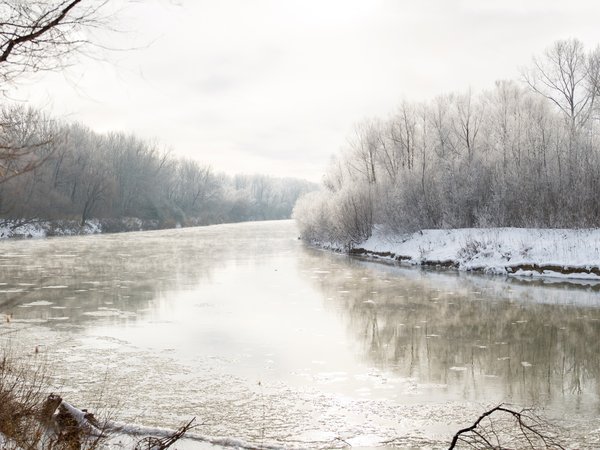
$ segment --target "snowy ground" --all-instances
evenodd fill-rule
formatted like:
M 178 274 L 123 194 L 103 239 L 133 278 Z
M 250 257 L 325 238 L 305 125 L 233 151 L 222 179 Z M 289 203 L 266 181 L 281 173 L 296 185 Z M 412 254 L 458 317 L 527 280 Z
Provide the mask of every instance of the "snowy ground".
M 417 265 L 437 265 L 453 267 L 466 271 L 481 271 L 488 273 L 516 276 L 574 278 L 600 280 L 600 229 L 587 229 L 583 230 L 561 229 L 490 228 L 482 229 L 425 230 L 410 234 L 400 235 L 387 233 L 376 229 L 372 237 L 355 248 L 351 253 L 362 254 L 401 261 Z
M 43 238 L 53 236 L 66 236 L 121 232 L 130 231 L 153 230 L 161 228 L 161 224 L 156 220 L 143 220 L 131 217 L 122 217 L 124 218 L 106 219 L 90 219 L 82 226 L 79 220 L 52 220 L 30 219 L 0 219 L 0 239 L 19 238 Z
M 55 221 L 33 220 L 12 220 L 0 220 L 0 239 L 17 238 L 43 238 L 49 236 L 80 235 L 83 234 L 94 234 L 102 232 L 102 228 L 100 222 L 94 219 L 86 222 L 85 226 L 81 226 L 78 221 L 73 220 Z

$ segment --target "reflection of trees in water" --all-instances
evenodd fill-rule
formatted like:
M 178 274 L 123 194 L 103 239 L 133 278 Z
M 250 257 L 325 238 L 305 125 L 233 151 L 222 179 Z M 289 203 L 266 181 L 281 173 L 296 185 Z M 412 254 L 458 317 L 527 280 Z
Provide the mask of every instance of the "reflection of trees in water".
M 546 404 L 562 400 L 566 397 L 582 400 L 570 394 L 587 394 L 586 400 L 597 401 L 600 373 L 600 359 L 597 343 L 600 338 L 600 309 L 591 305 L 600 304 L 600 294 L 586 289 L 566 289 L 562 286 L 533 286 L 521 283 L 511 283 L 499 278 L 395 268 L 326 256 L 326 263 L 310 260 L 311 267 L 320 263 L 331 271 L 314 279 L 330 307 L 340 311 L 351 333 L 357 336 L 362 344 L 364 357 L 382 368 L 392 370 L 402 377 L 415 378 L 418 383 L 444 386 L 443 393 L 459 393 L 464 398 L 486 400 L 494 399 Z
M 103 311 L 136 312 L 150 307 L 163 300 L 167 303 L 169 294 L 173 291 L 190 290 L 211 277 L 214 271 L 221 269 L 227 264 L 248 264 L 258 254 L 268 251 L 260 237 L 261 233 L 274 235 L 268 224 L 262 224 L 263 232 L 249 225 L 239 227 L 235 235 L 216 227 L 100 236 L 72 237 L 34 241 L 2 242 L 0 253 L 0 282 L 7 284 L 0 287 L 0 313 L 12 312 L 16 319 L 46 319 L 50 317 L 68 316 L 72 322 L 89 319 L 84 313 Z M 18 305 L 40 301 L 52 302 L 53 306 L 22 308 Z M 68 286 L 61 288 L 51 288 L 54 286 Z M 65 309 L 52 309 L 57 306 Z M 126 313 L 119 320 L 126 318 Z

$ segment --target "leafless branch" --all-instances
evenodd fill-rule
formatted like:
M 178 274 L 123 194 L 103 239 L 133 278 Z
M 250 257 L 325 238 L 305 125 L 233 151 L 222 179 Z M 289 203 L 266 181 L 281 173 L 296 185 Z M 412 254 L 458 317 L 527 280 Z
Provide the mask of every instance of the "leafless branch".
M 472 425 L 458 431 L 454 436 L 450 445 L 449 450 L 455 449 L 460 442 L 474 448 L 482 448 L 499 449 L 506 448 L 506 444 L 502 444 L 502 439 L 518 442 L 517 447 L 522 448 L 541 449 L 539 448 L 564 450 L 550 424 L 538 416 L 530 409 L 515 410 L 501 404 L 483 413 Z M 495 417 L 496 412 L 506 414 L 514 421 L 509 425 L 505 424 L 504 428 L 500 431 L 496 429 L 496 424 L 502 420 Z M 485 419 L 489 420 L 488 425 L 483 424 Z M 491 441 L 496 440 L 496 445 Z

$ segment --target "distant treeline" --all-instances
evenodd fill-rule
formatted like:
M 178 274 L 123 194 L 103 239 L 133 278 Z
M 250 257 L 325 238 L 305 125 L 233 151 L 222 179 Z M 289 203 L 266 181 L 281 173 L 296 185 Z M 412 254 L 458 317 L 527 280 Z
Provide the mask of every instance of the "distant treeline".
M 99 134 L 80 124 L 67 124 L 52 120 L 39 111 L 18 106 L 9 106 L 0 111 L 0 218 L 78 219 L 82 223 L 91 218 L 115 218 L 132 217 L 157 221 L 163 226 L 188 225 L 289 218 L 294 204 L 300 195 L 315 189 L 315 185 L 304 180 L 277 178 L 260 175 L 227 176 L 193 160 L 177 158 L 149 142 L 128 134 L 118 133 Z
M 397 232 L 430 228 L 492 227 L 599 227 L 600 221 L 600 48 L 587 52 L 580 40 L 557 41 L 522 74 L 522 81 L 499 81 L 492 90 L 474 94 L 470 92 L 441 96 L 427 103 L 403 103 L 393 115 L 386 119 L 368 120 L 358 126 L 346 149 L 334 159 L 325 176 L 324 190 L 306 195 L 298 202 L 294 214 L 306 239 L 353 246 L 369 237 L 375 224 Z

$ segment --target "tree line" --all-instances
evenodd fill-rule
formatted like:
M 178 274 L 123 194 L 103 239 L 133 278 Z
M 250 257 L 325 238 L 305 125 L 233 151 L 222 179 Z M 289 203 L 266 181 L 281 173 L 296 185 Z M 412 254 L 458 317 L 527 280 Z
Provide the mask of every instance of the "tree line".
M 99 134 L 80 124 L 62 123 L 35 109 L 17 105 L 0 106 L 0 219 L 77 219 L 82 224 L 91 218 L 118 218 L 131 217 L 155 221 L 161 226 L 288 218 L 298 196 L 314 188 L 311 183 L 294 179 L 279 179 L 258 175 L 227 176 L 193 160 L 176 158 L 152 143 L 124 133 Z M 92 49 L 103 46 L 96 42 L 94 30 L 110 30 L 110 13 L 107 0 L 42 0 L 36 1 L 0 0 L 0 93 L 32 74 L 42 71 L 58 71 Z
M 600 102 L 600 47 L 590 51 L 577 39 L 556 41 L 522 73 L 522 79 L 497 81 L 493 88 L 479 93 L 467 92 L 439 96 L 431 101 L 422 103 L 403 102 L 389 118 L 366 120 L 358 125 L 344 150 L 334 157 L 324 176 L 324 188 L 299 200 L 294 213 L 304 238 L 351 247 L 369 238 L 375 224 L 397 233 L 429 228 L 496 227 L 600 227 Z
M 194 160 L 175 157 L 155 144 L 132 135 L 119 132 L 100 134 L 83 125 L 75 123 L 62 123 L 47 116 L 39 110 L 13 105 L 0 109 L 0 148 L 9 149 L 12 156 L 6 154 L 0 167 L 0 218 L 76 219 L 83 223 L 92 218 L 117 218 L 130 217 L 157 221 L 162 226 L 187 225 L 289 218 L 297 197 L 315 188 L 314 184 L 293 178 L 274 178 L 262 175 L 244 175 L 228 176 Z

